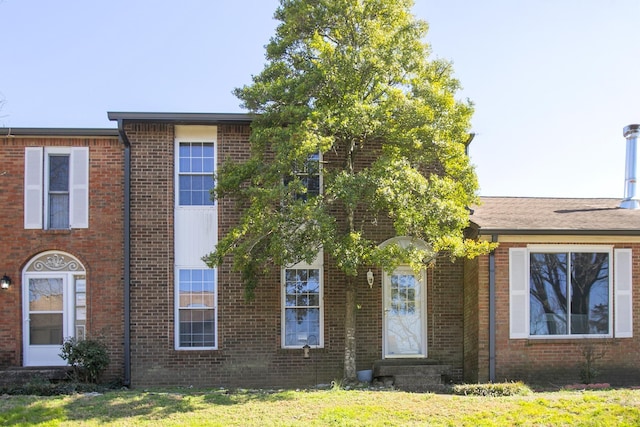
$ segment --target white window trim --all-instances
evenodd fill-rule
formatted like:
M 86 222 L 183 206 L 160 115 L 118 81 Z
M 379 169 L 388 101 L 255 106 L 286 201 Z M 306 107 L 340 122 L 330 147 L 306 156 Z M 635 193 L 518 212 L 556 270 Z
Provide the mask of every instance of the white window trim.
M 529 245 L 525 248 L 509 248 L 509 299 L 510 339 L 553 340 L 614 338 L 627 338 L 632 336 L 632 318 L 628 320 L 628 329 L 623 332 L 619 331 L 618 319 L 621 301 L 621 296 L 632 305 L 631 290 L 631 268 L 626 271 L 620 271 L 619 256 L 627 256 L 630 268 L 632 258 L 630 249 L 614 249 L 613 245 Z M 564 253 L 566 252 L 596 252 L 609 254 L 609 334 L 530 335 L 530 253 Z M 515 257 L 524 256 L 524 266 L 515 266 Z M 618 287 L 618 281 L 625 284 L 621 295 Z M 523 281 L 525 291 L 523 296 L 518 281 Z M 517 325 L 523 321 L 524 316 L 524 329 L 518 329 Z M 632 307 L 626 307 L 633 317 Z
M 50 164 L 49 157 L 53 155 L 68 156 L 69 158 L 69 204 L 68 208 L 69 220 L 69 227 L 71 228 L 72 221 L 71 214 L 73 203 L 71 199 L 72 195 L 71 182 L 71 177 L 73 165 L 71 157 L 71 148 L 53 147 L 45 147 L 44 151 L 43 184 L 43 215 L 44 213 L 43 222 L 46 229 L 51 229 L 50 225 L 49 200 L 49 184 Z
M 214 268 L 214 346 L 192 347 L 180 347 L 179 300 L 179 271 L 183 269 L 206 269 L 210 268 L 200 259 L 209 250 L 213 250 L 217 242 L 217 202 L 212 205 L 191 205 L 183 206 L 179 205 L 179 151 L 180 143 L 213 143 L 214 151 L 214 174 L 217 170 L 218 157 L 217 126 L 199 125 L 176 125 L 174 135 L 174 258 L 176 263 L 174 267 L 174 349 L 182 351 L 195 351 L 218 350 L 219 346 L 219 325 L 218 298 L 219 292 L 218 271 Z M 200 224 L 200 221 L 205 221 L 212 229 L 210 236 L 205 235 L 189 236 L 193 231 L 193 223 Z M 200 249 L 194 251 L 193 247 L 199 248 L 206 240 L 206 248 L 200 253 Z M 197 226 L 196 230 L 200 231 Z
M 179 205 L 179 180 L 180 176 L 179 163 L 179 148 L 181 143 L 212 143 L 214 151 L 214 166 L 213 175 L 217 173 L 218 154 L 217 131 L 217 126 L 181 126 L 179 125 L 175 127 L 174 154 L 174 184 L 174 205 L 176 210 L 208 210 L 217 208 L 217 202 L 214 200 L 212 205 Z
M 179 278 L 179 274 L 180 270 L 191 270 L 195 269 L 199 270 L 208 269 L 208 267 L 204 267 L 201 265 L 193 266 L 186 266 L 176 266 L 174 273 L 174 328 L 174 338 L 175 342 L 174 346 L 175 350 L 186 351 L 195 351 L 218 350 L 218 331 L 219 333 L 218 322 L 219 315 L 218 308 L 218 296 L 219 292 L 218 281 L 218 270 L 214 269 L 214 304 L 213 308 L 214 314 L 214 346 L 190 347 L 184 347 L 180 346 L 180 326 L 179 315 L 180 311 L 179 294 L 180 285 Z
M 324 283 L 323 252 L 321 249 L 319 254 L 312 263 L 301 262 L 294 265 L 281 268 L 281 347 L 284 349 L 299 349 L 303 348 L 305 344 L 293 345 L 286 345 L 286 318 L 285 314 L 286 308 L 286 270 L 293 269 L 318 269 L 320 280 L 319 303 L 319 336 L 317 341 L 317 345 L 311 344 L 307 344 L 312 348 L 324 348 Z

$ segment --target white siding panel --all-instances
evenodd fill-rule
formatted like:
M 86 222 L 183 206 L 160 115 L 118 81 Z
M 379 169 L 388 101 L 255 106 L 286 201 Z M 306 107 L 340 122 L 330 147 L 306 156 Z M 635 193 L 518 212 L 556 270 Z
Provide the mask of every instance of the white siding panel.
M 214 250 L 217 243 L 217 208 L 213 207 L 206 207 L 186 208 L 183 207 L 176 209 L 175 222 L 175 265 L 207 268 L 201 258 Z

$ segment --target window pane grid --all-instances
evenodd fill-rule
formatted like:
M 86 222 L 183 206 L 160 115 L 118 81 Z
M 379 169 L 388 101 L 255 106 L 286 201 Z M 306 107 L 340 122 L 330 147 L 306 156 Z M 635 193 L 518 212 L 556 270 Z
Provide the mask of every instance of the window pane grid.
M 314 153 L 307 158 L 306 162 L 293 168 L 293 174 L 301 183 L 306 190 L 304 193 L 295 193 L 295 199 L 306 201 L 310 197 L 314 197 L 320 194 L 320 153 Z M 286 177 L 284 183 L 288 185 L 293 179 L 292 177 Z
M 179 158 L 178 162 L 179 172 L 179 205 L 184 206 L 194 206 L 213 205 L 210 193 L 214 185 L 213 175 L 214 171 L 214 143 L 204 143 L 194 142 L 192 143 L 181 143 L 179 146 Z
M 215 290 L 214 271 L 210 269 L 180 269 L 179 274 L 178 286 L 179 338 L 179 347 L 215 347 Z
M 285 346 L 319 345 L 320 341 L 320 269 L 285 269 L 285 307 L 284 312 Z

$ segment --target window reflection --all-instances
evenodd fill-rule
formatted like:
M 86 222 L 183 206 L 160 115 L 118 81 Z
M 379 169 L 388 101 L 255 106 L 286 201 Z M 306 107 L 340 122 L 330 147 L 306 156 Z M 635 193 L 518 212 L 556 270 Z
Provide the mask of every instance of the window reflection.
M 285 276 L 285 342 L 286 346 L 318 345 L 320 334 L 320 269 L 285 269 Z
M 568 252 L 566 253 L 530 253 L 530 329 L 532 335 L 569 335 L 592 334 L 609 334 L 609 254 L 598 252 Z

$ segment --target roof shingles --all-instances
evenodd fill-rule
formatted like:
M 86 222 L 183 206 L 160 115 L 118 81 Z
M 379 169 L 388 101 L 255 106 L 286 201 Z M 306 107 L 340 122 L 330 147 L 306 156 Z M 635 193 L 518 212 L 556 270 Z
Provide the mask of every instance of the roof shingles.
M 621 199 L 605 198 L 538 198 L 516 197 L 481 197 L 481 205 L 472 207 L 473 212 L 469 219 L 478 226 L 480 234 L 503 233 L 509 232 L 513 234 L 552 233 L 556 234 L 562 232 L 569 234 L 617 234 L 640 235 L 640 210 L 634 210 L 619 208 Z

